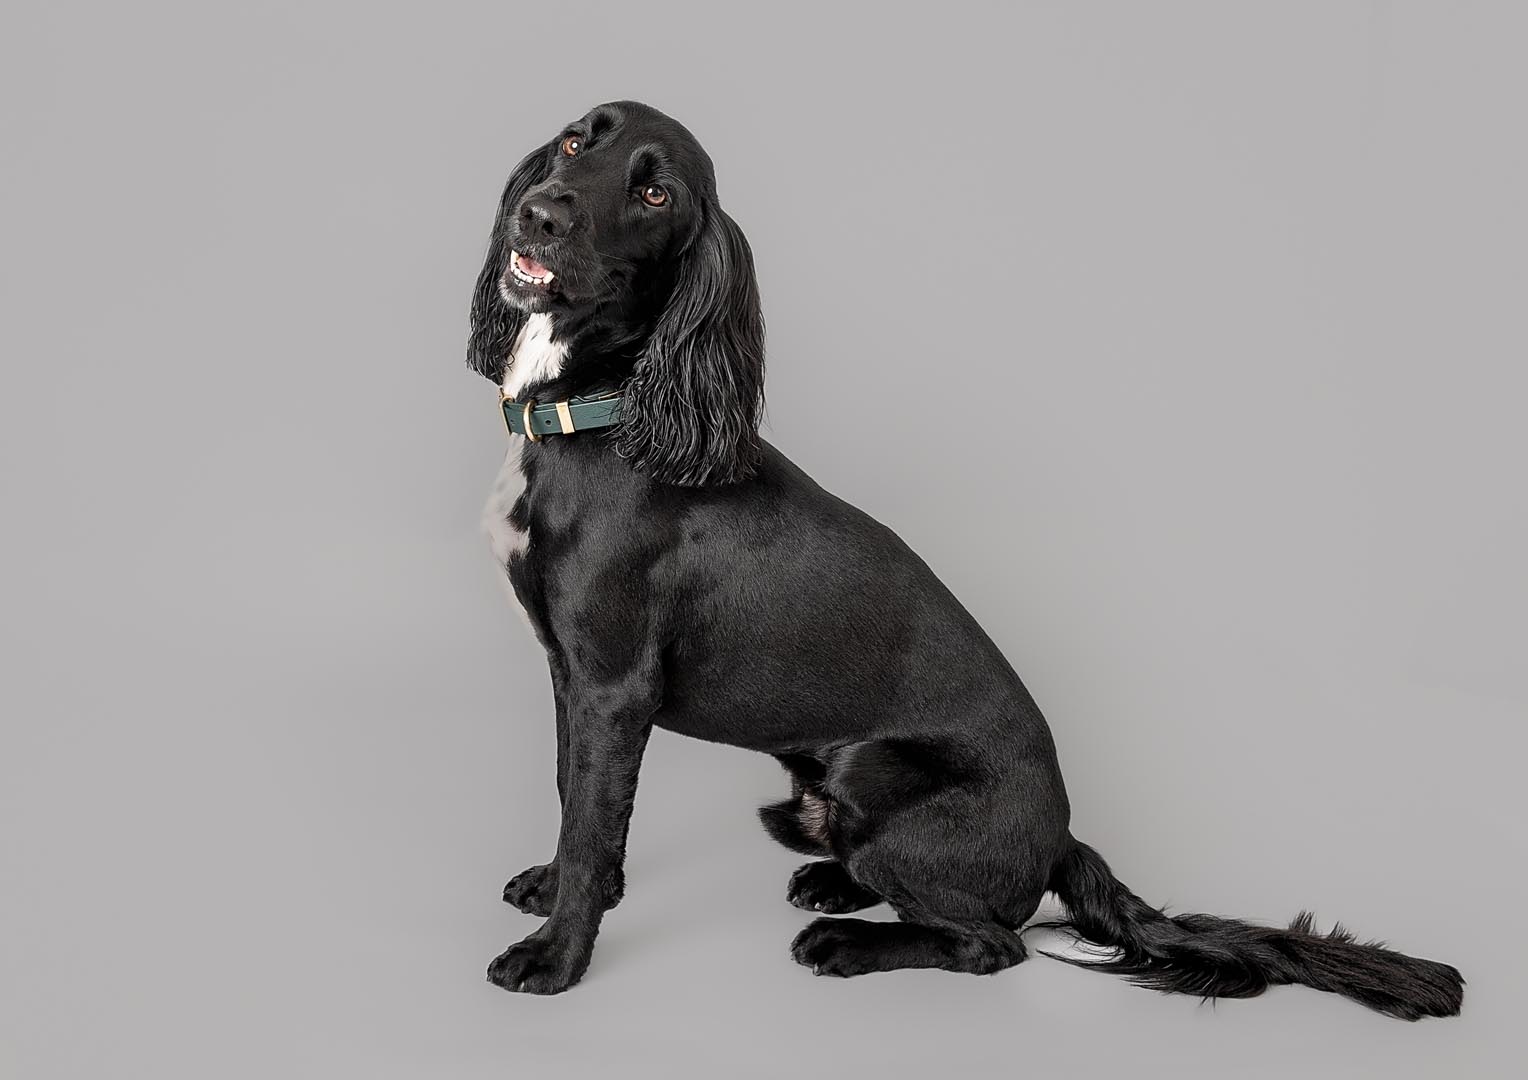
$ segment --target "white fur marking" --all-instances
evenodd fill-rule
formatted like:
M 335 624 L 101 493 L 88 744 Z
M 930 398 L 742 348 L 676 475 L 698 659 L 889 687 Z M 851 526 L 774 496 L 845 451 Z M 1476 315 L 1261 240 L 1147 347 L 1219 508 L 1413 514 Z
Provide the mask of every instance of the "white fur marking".
M 510 522 L 510 514 L 524 489 L 524 478 L 519 464 L 525 440 L 521 435 L 509 434 L 509 448 L 483 513 L 483 526 L 494 558 L 502 571 L 504 584 L 519 607 L 508 578 L 508 563 L 528 548 L 529 536 Z M 514 399 L 525 387 L 549 380 L 559 374 L 567 353 L 566 344 L 552 342 L 552 318 L 547 313 L 529 315 L 511 351 L 503 384 L 505 395 Z
M 550 314 L 538 313 L 529 316 L 512 349 L 503 385 L 504 392 L 511 398 L 518 398 L 519 393 L 529 385 L 546 381 L 560 374 L 567 350 L 566 345 L 552 342 L 553 322 Z

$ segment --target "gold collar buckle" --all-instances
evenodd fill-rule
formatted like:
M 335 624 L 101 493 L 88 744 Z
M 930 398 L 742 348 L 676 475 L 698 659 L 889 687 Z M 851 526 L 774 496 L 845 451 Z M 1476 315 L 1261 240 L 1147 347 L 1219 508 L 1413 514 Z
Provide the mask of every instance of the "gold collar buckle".
M 525 436 L 532 442 L 541 442 L 542 436 L 534 432 L 532 425 L 532 412 L 537 403 L 533 399 L 523 404 L 522 415 L 522 424 Z M 506 429 L 510 435 L 516 434 L 510 422 L 510 411 L 504 406 L 512 404 L 520 405 L 500 387 L 500 409 L 505 423 Z

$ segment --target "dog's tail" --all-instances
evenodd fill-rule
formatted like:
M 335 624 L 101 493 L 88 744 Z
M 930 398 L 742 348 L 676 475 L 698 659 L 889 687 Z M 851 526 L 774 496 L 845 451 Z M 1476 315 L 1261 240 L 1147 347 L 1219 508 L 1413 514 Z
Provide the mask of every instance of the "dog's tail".
M 1286 930 L 1201 914 L 1169 916 L 1145 903 L 1116 878 L 1095 849 L 1074 840 L 1072 848 L 1054 869 L 1049 886 L 1068 908 L 1068 918 L 1057 925 L 1085 940 L 1119 950 L 1115 958 L 1095 961 L 1050 955 L 1067 962 L 1121 974 L 1135 982 L 1160 991 L 1193 994 L 1207 999 L 1253 997 L 1271 985 L 1300 984 L 1345 996 L 1382 1013 L 1407 1020 L 1459 1014 L 1465 981 L 1454 967 L 1401 954 L 1376 943 L 1362 944 L 1339 925 L 1328 935 L 1314 933 L 1312 915 L 1302 911 Z

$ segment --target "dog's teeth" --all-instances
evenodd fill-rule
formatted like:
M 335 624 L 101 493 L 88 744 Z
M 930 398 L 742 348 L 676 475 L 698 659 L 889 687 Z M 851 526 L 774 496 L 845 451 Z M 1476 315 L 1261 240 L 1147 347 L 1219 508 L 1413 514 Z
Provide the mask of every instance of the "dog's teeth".
M 536 277 L 525 273 L 518 265 L 519 253 L 512 253 L 510 265 L 511 276 L 518 282 L 533 285 L 545 285 L 550 283 L 556 275 L 549 270 L 544 276 Z

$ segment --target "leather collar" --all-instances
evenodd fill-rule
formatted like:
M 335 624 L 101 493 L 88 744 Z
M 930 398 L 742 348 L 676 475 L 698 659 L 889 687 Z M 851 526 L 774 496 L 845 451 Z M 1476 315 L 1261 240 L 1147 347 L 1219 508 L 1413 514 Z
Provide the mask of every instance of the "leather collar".
M 525 435 L 535 442 L 547 434 L 569 435 L 581 431 L 612 426 L 620 420 L 621 395 L 616 391 L 590 397 L 574 397 L 550 403 L 538 403 L 533 400 L 522 402 L 501 395 L 501 410 L 506 427 L 511 434 Z

